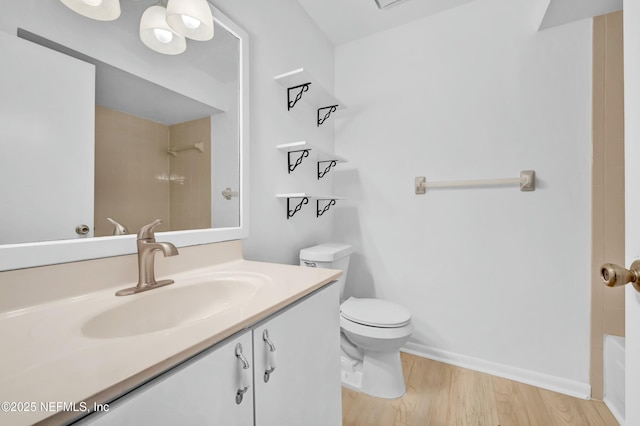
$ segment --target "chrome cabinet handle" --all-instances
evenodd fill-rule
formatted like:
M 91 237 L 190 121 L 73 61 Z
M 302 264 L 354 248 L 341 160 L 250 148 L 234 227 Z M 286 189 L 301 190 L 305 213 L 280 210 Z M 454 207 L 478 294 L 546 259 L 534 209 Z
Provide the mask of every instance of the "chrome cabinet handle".
M 634 261 L 629 269 L 623 267 L 615 264 L 607 263 L 603 264 L 601 268 L 601 278 L 606 285 L 610 287 L 616 287 L 625 285 L 631 283 L 636 291 L 640 292 L 640 260 Z
M 236 358 L 240 361 L 240 387 L 237 391 L 235 400 L 238 405 L 243 401 L 243 397 L 250 387 L 251 383 L 251 372 L 250 365 L 246 358 L 243 354 L 242 350 L 242 346 L 239 342 L 235 348 L 235 354 Z
M 270 340 L 268 331 L 266 328 L 263 332 L 263 340 L 267 347 L 267 368 L 264 373 L 263 379 L 266 384 L 269 380 L 271 374 L 275 371 L 276 365 L 276 348 L 272 341 Z

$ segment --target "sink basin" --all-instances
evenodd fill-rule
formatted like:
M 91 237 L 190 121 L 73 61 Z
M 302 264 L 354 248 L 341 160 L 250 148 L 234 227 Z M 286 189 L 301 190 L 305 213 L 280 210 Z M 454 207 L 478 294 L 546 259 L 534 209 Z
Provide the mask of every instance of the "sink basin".
M 168 329 L 206 318 L 239 305 L 256 296 L 266 281 L 255 277 L 225 278 L 210 279 L 186 285 L 177 282 L 172 285 L 125 297 L 132 299 L 96 315 L 83 324 L 82 332 L 85 336 L 93 338 L 113 338 L 139 335 Z

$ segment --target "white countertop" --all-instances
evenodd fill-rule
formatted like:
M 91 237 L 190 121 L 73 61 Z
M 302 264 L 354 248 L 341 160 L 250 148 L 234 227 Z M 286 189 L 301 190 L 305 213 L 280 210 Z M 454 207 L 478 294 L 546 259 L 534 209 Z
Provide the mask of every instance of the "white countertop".
M 80 416 L 81 412 L 65 411 L 55 414 L 61 403 L 85 402 L 91 408 L 94 402 L 105 402 L 131 388 L 243 329 L 247 328 L 277 311 L 339 277 L 342 272 L 334 270 L 237 260 L 208 267 L 185 271 L 161 278 L 174 278 L 175 284 L 132 296 L 116 297 L 113 293 L 127 285 L 119 285 L 94 292 L 0 313 L 0 334 L 3 338 L 0 367 L 0 403 L 4 401 L 13 403 L 12 408 L 23 412 L 6 412 L 6 402 L 0 411 L 0 425 L 25 425 L 43 421 L 43 424 L 58 424 L 68 419 Z M 156 292 L 167 291 L 176 286 L 187 286 L 199 281 L 203 277 L 230 276 L 234 274 L 254 275 L 267 283 L 256 296 L 240 305 L 209 317 L 171 328 L 144 334 L 113 338 L 88 337 L 82 328 L 83 324 L 100 313 L 138 297 Z

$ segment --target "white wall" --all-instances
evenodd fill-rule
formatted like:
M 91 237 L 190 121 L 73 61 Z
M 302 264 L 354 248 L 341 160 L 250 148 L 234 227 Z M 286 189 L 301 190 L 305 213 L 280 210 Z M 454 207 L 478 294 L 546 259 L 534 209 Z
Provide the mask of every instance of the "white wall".
M 350 107 L 348 115 L 336 122 L 336 152 L 351 160 L 335 177 L 337 192 L 351 198 L 336 210 L 334 237 L 355 247 L 346 291 L 358 296 L 376 296 L 403 304 L 412 312 L 415 331 L 407 348 L 423 354 L 581 396 L 588 396 L 589 342 L 590 182 L 591 131 L 591 19 L 541 32 L 535 32 L 547 6 L 546 1 L 479 0 L 434 16 L 336 48 L 336 94 Z M 538 177 L 536 192 L 520 192 L 516 187 L 435 189 L 422 196 L 413 194 L 414 176 L 426 176 L 429 181 L 517 177 L 522 169 L 535 169 Z
M 316 165 L 309 157 L 292 174 L 287 174 L 286 154 L 275 149 L 275 145 L 307 139 L 327 149 L 333 149 L 333 117 L 321 127 L 316 127 L 316 111 L 300 101 L 292 111 L 287 111 L 286 89 L 274 81 L 274 76 L 302 67 L 308 69 L 325 87 L 333 87 L 334 61 L 334 49 L 295 0 L 280 0 L 274 1 L 250 0 L 239 2 L 235 0 L 217 0 L 214 4 L 250 34 L 251 143 L 250 148 L 250 235 L 243 245 L 246 259 L 286 263 L 297 263 L 299 249 L 330 240 L 334 212 L 327 213 L 318 219 L 315 214 L 315 201 L 311 201 L 291 219 L 286 219 L 286 200 L 274 198 L 279 192 L 331 192 L 333 172 L 318 183 L 316 176 Z

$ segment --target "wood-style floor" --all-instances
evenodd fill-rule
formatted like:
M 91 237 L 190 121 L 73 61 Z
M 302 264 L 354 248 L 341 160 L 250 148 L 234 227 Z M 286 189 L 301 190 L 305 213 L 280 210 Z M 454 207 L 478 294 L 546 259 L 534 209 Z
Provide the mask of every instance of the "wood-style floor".
M 617 421 L 602 402 L 579 399 L 505 379 L 449 365 L 407 354 L 401 353 L 407 390 L 404 397 L 393 400 L 376 398 L 344 388 L 342 396 L 343 408 L 343 426 L 447 426 L 451 425 L 462 426 L 554 426 L 567 425 L 590 426 L 618 426 Z

